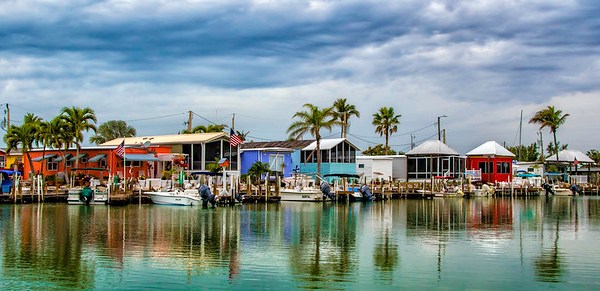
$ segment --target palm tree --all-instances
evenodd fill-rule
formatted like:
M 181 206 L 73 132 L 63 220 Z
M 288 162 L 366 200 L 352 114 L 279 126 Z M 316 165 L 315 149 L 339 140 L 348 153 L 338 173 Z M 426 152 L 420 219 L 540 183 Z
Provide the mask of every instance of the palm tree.
M 261 175 L 269 173 L 270 169 L 269 165 L 270 164 L 258 161 L 254 163 L 253 163 L 249 169 L 248 170 L 248 175 L 258 183 L 256 184 L 260 184 Z
M 347 99 L 345 98 L 340 98 L 335 101 L 333 105 L 335 118 L 341 123 L 341 127 L 342 131 L 341 133 L 341 137 L 346 138 L 347 136 L 347 131 L 349 124 L 348 119 L 353 115 L 360 119 L 360 112 L 356 109 L 355 105 L 348 104 L 346 103 Z
M 132 137 L 136 135 L 136 129 L 128 124 L 124 121 L 120 120 L 111 120 L 101 124 L 98 128 L 97 134 L 90 137 L 90 143 L 101 144 L 114 139 L 119 138 L 128 137 Z
M 240 131 L 236 130 L 236 134 L 242 141 L 246 141 L 246 139 L 248 135 L 251 132 L 247 131 Z
M 320 133 L 321 129 L 326 129 L 331 130 L 333 126 L 340 124 L 336 119 L 334 113 L 333 108 L 329 107 L 321 109 L 315 105 L 307 103 L 302 106 L 308 110 L 297 112 L 293 115 L 293 118 L 298 118 L 298 120 L 294 121 L 289 127 L 287 131 L 291 138 L 299 139 L 306 133 L 310 133 L 316 140 L 316 147 L 315 151 L 317 155 L 317 172 L 319 176 L 321 173 L 321 160 L 320 145 L 321 135 Z
M 563 124 L 564 124 L 569 114 L 565 114 L 563 115 L 561 110 L 556 110 L 554 106 L 548 106 L 548 107 L 537 112 L 535 114 L 530 120 L 529 123 L 540 124 L 540 130 L 544 128 L 544 127 L 548 127 L 553 135 L 554 141 L 554 147 L 556 156 L 556 160 L 558 163 L 558 144 L 556 134 L 557 129 Z
M 36 134 L 39 129 L 39 125 L 41 121 L 41 118 L 30 113 L 27 113 L 24 117 L 23 123 L 21 126 L 11 125 L 8 129 L 6 135 L 4 136 L 4 140 L 7 145 L 7 152 L 13 149 L 17 149 L 20 145 L 23 153 L 25 154 L 29 164 L 31 167 L 31 172 L 35 172 L 29 151 L 33 148 L 33 145 L 36 141 Z
M 402 115 L 396 115 L 394 111 L 393 107 L 381 107 L 378 113 L 373 114 L 373 119 L 372 124 L 377 128 L 374 130 L 382 136 L 385 135 L 385 148 L 386 154 L 389 150 L 389 136 L 395 132 L 397 132 L 397 127 L 400 123 L 399 119 Z
M 194 127 L 191 132 L 186 129 L 186 130 L 181 131 L 181 134 L 202 133 L 206 133 L 221 132 L 225 129 L 226 125 L 216 124 L 210 124 L 206 126 L 202 125 L 201 125 Z
M 72 106 L 74 107 L 63 107 L 60 115 L 65 124 L 67 128 L 67 131 L 71 133 L 73 138 L 71 141 L 75 143 L 76 147 L 76 152 L 78 158 L 79 154 L 81 146 L 80 143 L 83 142 L 83 131 L 88 132 L 86 131 L 92 130 L 96 132 L 95 124 L 97 120 L 94 112 L 95 111 L 88 107 L 82 109 L 78 107 Z M 78 159 L 77 157 L 75 167 L 78 167 L 79 163 L 79 157 Z

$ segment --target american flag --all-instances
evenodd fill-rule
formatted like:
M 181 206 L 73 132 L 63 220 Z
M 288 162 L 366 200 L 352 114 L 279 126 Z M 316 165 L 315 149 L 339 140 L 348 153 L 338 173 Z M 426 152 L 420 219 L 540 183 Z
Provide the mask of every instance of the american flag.
M 232 147 L 234 147 L 238 146 L 238 145 L 243 143 L 243 142 L 240 137 L 235 134 L 233 130 L 234 129 L 230 129 L 230 135 L 229 142 Z
M 125 153 L 125 141 L 123 140 L 121 144 L 115 149 L 115 154 L 119 157 L 123 157 L 123 156 Z

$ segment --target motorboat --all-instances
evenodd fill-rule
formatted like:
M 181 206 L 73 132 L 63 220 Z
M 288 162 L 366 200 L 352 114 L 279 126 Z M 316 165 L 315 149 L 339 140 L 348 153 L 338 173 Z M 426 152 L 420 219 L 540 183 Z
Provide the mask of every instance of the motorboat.
M 108 201 L 109 192 L 108 187 L 99 185 L 94 187 L 87 186 L 81 187 L 71 187 L 68 191 L 67 203 L 71 205 L 90 205 L 88 204 L 99 205 L 106 204 Z
M 150 198 L 154 204 L 165 205 L 197 206 L 202 204 L 202 199 L 200 196 L 198 189 L 193 188 L 191 189 L 183 189 L 177 188 L 172 190 L 164 191 L 159 191 L 145 192 L 144 194 Z
M 314 188 L 308 188 L 297 187 L 293 188 L 286 188 L 280 189 L 280 193 L 281 199 L 280 201 L 296 201 L 315 202 L 319 202 L 323 201 L 323 194 L 320 189 Z

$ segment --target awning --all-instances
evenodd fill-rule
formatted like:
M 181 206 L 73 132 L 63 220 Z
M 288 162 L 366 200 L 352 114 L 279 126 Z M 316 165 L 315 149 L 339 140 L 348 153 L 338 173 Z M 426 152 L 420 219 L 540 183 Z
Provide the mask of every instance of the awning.
M 64 156 L 60 156 L 53 161 L 58 162 L 60 162 L 64 159 L 62 158 L 68 159 L 72 156 L 71 154 L 67 154 Z
M 88 160 L 90 162 L 97 162 L 106 157 L 106 154 L 99 154 L 93 157 Z
M 55 154 L 47 154 L 49 155 L 45 155 L 38 157 L 37 157 L 31 160 L 37 162 L 42 160 L 44 159 L 48 159 L 53 157 L 57 155 Z
M 126 161 L 158 161 L 160 160 L 153 155 L 151 154 L 127 154 L 124 156 Z
M 84 153 L 83 153 L 78 155 L 74 157 L 73 156 L 70 160 L 69 158 L 69 161 L 75 161 L 80 159 L 88 155 Z

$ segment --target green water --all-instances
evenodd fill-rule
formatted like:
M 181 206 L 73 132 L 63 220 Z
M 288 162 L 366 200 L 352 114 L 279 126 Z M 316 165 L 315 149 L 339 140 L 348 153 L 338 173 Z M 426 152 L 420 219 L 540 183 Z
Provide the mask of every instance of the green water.
M 297 203 L 243 205 L 211 209 L 149 205 L 109 206 L 72 206 L 60 204 L 0 205 L 0 289 L 256 289 L 331 289 L 378 290 L 439 288 L 448 289 L 600 289 L 600 199 L 596 197 L 541 197 L 536 199 L 469 199 L 397 200 L 386 202 L 343 204 Z

